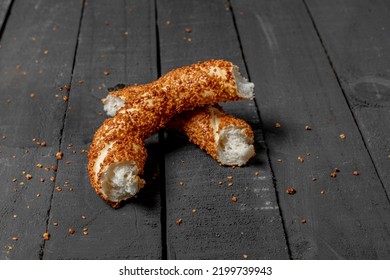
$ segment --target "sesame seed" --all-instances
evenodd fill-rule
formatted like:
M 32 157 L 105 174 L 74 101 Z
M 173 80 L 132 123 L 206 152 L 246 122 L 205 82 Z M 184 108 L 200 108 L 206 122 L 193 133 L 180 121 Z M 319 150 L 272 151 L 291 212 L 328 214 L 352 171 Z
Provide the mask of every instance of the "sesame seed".
M 59 160 L 61 160 L 63 156 L 63 153 L 61 152 L 57 152 L 56 154 L 56 158 Z
M 290 195 L 294 195 L 296 193 L 296 189 L 295 189 L 291 187 L 289 187 L 288 189 L 287 187 L 286 193 Z
M 50 238 L 50 233 L 46 232 L 45 233 L 44 232 L 42 236 L 44 240 L 49 240 Z

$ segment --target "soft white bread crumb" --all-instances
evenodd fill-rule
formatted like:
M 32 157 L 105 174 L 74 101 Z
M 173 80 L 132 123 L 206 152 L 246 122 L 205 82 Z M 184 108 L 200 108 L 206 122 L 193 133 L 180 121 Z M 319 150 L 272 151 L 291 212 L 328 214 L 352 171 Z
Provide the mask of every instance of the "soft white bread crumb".
M 139 178 L 138 173 L 138 169 L 136 165 L 133 161 L 125 161 L 111 164 L 103 174 L 101 181 L 101 189 L 104 195 L 111 201 L 118 202 L 135 196 L 140 190 L 144 184 L 143 180 Z
M 255 150 L 253 144 L 253 138 L 246 136 L 245 129 L 241 129 L 233 126 L 227 126 L 220 131 L 219 136 L 217 142 L 217 154 L 220 161 L 223 165 L 234 165 L 241 166 L 246 164 L 249 159 L 255 155 Z
M 248 99 L 253 98 L 254 94 L 254 87 L 255 87 L 254 83 L 250 82 L 248 82 L 248 80 L 239 73 L 239 69 L 238 67 L 234 65 L 233 68 L 233 74 L 236 84 L 237 90 L 241 97 Z
M 105 99 L 102 99 L 102 103 L 104 104 L 104 110 L 107 114 L 107 115 L 112 117 L 115 116 L 117 111 L 125 105 L 125 101 L 122 98 L 115 96 L 109 94 Z

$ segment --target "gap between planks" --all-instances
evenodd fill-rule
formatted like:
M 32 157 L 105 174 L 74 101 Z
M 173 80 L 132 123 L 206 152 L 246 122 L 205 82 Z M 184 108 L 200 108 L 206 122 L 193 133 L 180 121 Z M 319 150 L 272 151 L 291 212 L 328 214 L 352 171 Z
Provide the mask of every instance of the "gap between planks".
M 75 67 L 76 59 L 78 48 L 81 28 L 83 16 L 84 16 L 84 9 L 86 4 L 86 0 L 82 0 L 82 4 L 81 9 L 79 20 L 77 35 L 76 43 L 73 58 L 71 70 L 70 81 L 69 80 L 70 89 L 68 95 L 68 100 L 67 105 L 64 112 L 62 120 L 62 126 L 60 130 L 60 134 L 58 147 L 58 151 L 62 151 L 62 142 L 65 124 L 65 122 L 67 115 L 69 107 L 69 101 L 70 95 L 72 91 L 73 75 Z M 49 207 L 47 211 L 46 222 L 46 226 L 45 231 L 47 232 L 48 230 L 53 197 L 55 188 L 53 187 L 50 198 L 50 203 Z M 41 248 L 39 254 L 39 258 L 41 261 L 44 257 L 44 252 L 45 248 L 46 240 L 44 240 L 41 246 Z M 54 174 L 55 180 L 57 177 L 57 175 L 60 170 L 59 170 Z M 58 162 L 59 160 L 57 157 L 56 164 L 58 167 Z
M 168 257 L 168 253 L 167 230 L 167 218 L 166 189 L 165 166 L 165 154 L 160 151 L 164 151 L 165 140 L 164 132 L 160 131 L 158 134 L 159 158 L 159 166 L 160 170 L 159 174 L 160 182 L 161 214 L 160 212 L 161 228 L 161 233 L 162 255 L 162 259 L 167 261 Z M 160 45 L 159 32 L 158 19 L 157 0 L 153 0 L 154 9 L 155 31 L 156 53 L 157 79 L 161 76 L 161 68 Z
M 10 2 L 6 12 L 3 19 L 0 18 L 0 25 L 1 23 L 0 30 L 0 43 L 6 26 L 8 21 L 9 16 L 10 16 L 13 4 L 15 0 L 9 0 L 12 2 Z
M 280 195 L 277 189 L 276 184 L 276 178 L 273 166 L 270 155 L 270 151 L 265 137 L 264 139 L 264 145 L 266 153 L 268 164 L 269 164 L 272 177 L 272 183 L 276 196 L 276 200 L 280 216 L 287 247 L 287 252 L 290 260 L 292 259 L 292 255 L 291 251 L 285 223 L 285 219 L 282 210 L 280 206 L 279 197 Z M 228 0 L 229 7 L 232 18 L 233 23 L 237 37 L 243 62 L 247 75 L 248 80 L 251 81 L 250 71 L 248 67 L 245 55 L 243 48 L 239 31 L 237 25 L 234 8 L 233 7 L 230 0 Z M 254 102 L 261 129 L 262 134 L 265 135 L 264 127 L 259 108 L 256 98 L 254 98 Z

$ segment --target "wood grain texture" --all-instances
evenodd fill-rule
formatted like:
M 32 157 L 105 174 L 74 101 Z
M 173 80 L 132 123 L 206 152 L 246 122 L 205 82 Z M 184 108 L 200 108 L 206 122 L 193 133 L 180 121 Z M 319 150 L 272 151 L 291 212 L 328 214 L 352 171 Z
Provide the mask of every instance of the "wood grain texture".
M 172 134 L 167 135 L 165 142 L 167 250 L 169 259 L 243 259 L 245 254 L 251 259 L 278 259 L 289 258 L 271 174 L 261 132 L 261 126 L 253 100 L 231 104 L 223 104 L 226 110 L 249 122 L 255 130 L 257 155 L 246 167 L 238 168 L 222 167 L 203 151 Z M 202 60 L 223 58 L 238 64 L 243 75 L 247 76 L 229 5 L 227 1 L 192 1 L 183 5 L 182 1 L 157 1 L 158 22 L 160 47 L 161 67 L 162 75 L 174 68 Z M 232 202 L 232 196 L 237 197 L 237 202 Z
M 304 5 L 301 1 L 254 1 L 250 0 L 238 1 L 232 1 L 250 77 L 257 84 L 256 97 L 266 131 L 265 138 L 269 146 L 273 169 L 275 173 L 280 205 L 293 258 L 302 259 L 390 259 L 390 211 L 389 202 L 366 149 L 347 103 L 338 84 L 323 48 Z M 297 189 L 294 196 L 286 193 L 288 186 Z M 334 179 L 330 175 L 335 167 L 340 170 Z M 281 128 L 275 128 L 276 121 L 281 124 Z M 339 134 L 346 134 L 345 140 L 340 138 Z M 352 175 L 355 170 L 359 171 L 359 176 Z M 313 130 L 304 130 L 308 124 Z
M 390 73 L 390 54 L 388 46 L 390 45 L 389 27 L 390 23 L 390 5 L 388 1 L 330 1 L 326 3 L 319 1 L 306 1 L 311 14 L 314 18 L 314 22 L 320 34 L 349 103 L 369 151 L 388 196 L 390 196 Z
M 83 149 L 88 150 L 94 133 L 106 117 L 101 101 L 108 93 L 107 88 L 120 83 L 130 84 L 150 82 L 157 77 L 154 8 L 153 1 L 94 1 L 86 2 L 80 33 L 75 65 L 61 146 L 64 155 L 63 160 L 59 161 L 56 184 L 61 187 L 61 191 L 54 191 L 52 206 L 50 212 L 49 231 L 52 235 L 50 241 L 45 245 L 44 259 L 162 259 L 162 245 L 161 236 L 158 152 L 158 137 L 154 136 L 146 142 L 149 156 L 145 169 L 147 185 L 136 198 L 126 203 L 119 209 L 113 209 L 96 195 L 90 184 L 87 171 L 87 159 L 85 153 L 80 153 Z M 71 228 L 75 230 L 74 235 L 67 232 Z
M 0 161 L 1 165 L 0 212 L 0 259 L 38 259 L 41 255 L 41 249 L 44 244 L 42 236 L 46 229 L 52 191 L 55 185 L 49 179 L 56 174 L 50 169 L 46 172 L 44 168 L 57 164 L 55 155 L 58 150 L 66 104 L 62 97 L 68 94 L 64 92 L 58 92 L 57 86 L 69 84 L 79 22 L 72 20 L 80 17 L 81 1 L 43 1 L 15 1 L 2 37 L 0 52 Z M 47 143 L 41 147 L 36 141 Z M 42 164 L 42 168 L 38 168 L 36 164 Z M 29 173 L 33 178 L 26 178 Z

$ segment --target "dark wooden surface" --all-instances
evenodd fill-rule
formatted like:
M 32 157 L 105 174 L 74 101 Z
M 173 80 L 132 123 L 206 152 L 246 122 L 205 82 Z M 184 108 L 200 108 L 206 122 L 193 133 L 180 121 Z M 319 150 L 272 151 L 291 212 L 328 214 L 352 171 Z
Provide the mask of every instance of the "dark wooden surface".
M 387 1 L 247 0 L 179 1 L 157 0 L 127 1 L 81 0 L 35 1 L 7 0 L 0 5 L 0 259 L 243 259 L 245 255 L 250 259 L 390 259 L 390 63 L 389 50 L 390 6 Z M 160 132 L 147 139 L 148 158 L 145 177 L 147 184 L 136 200 L 129 201 L 117 210 L 112 209 L 95 194 L 90 185 L 86 170 L 88 149 L 94 132 L 106 118 L 100 99 L 106 96 L 108 88 L 118 84 L 148 83 L 174 68 L 213 58 L 227 59 L 239 65 L 242 73 L 256 84 L 256 100 L 224 104 L 225 110 L 249 122 L 255 131 L 256 156 L 244 168 L 223 167 L 183 137 L 174 133 Z M 296 188 L 296 195 L 288 195 L 285 190 L 290 187 Z M 50 240 L 41 238 L 44 232 L 50 232 Z M 55 156 L 59 150 L 64 154 L 60 161 Z M 336 167 L 339 171 L 334 179 L 330 175 Z M 237 197 L 237 202 L 230 201 L 233 195 Z

